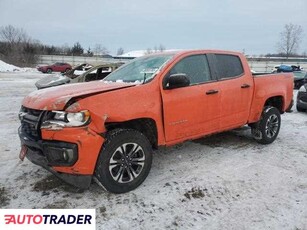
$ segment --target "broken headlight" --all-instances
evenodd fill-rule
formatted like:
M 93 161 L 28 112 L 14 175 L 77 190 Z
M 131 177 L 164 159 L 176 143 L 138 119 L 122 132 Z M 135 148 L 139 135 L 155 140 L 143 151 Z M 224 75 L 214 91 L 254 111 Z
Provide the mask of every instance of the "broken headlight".
M 90 119 L 90 112 L 86 110 L 84 111 L 77 112 L 73 113 L 71 112 L 57 111 L 53 111 L 49 113 L 45 120 L 42 124 L 41 128 L 49 128 L 70 127 L 77 127 L 82 126 L 88 123 Z

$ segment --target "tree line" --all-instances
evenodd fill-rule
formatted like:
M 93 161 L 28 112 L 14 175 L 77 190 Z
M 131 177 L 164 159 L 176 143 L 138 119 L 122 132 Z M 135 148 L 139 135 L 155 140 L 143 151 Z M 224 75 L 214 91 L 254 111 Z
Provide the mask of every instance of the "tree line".
M 96 44 L 93 48 L 89 47 L 87 49 L 83 48 L 79 42 L 77 42 L 71 47 L 66 44 L 62 46 L 58 46 L 41 44 L 38 40 L 32 38 L 21 28 L 17 28 L 11 25 L 0 28 L 0 59 L 8 63 L 23 67 L 35 64 L 38 60 L 38 55 L 63 55 L 72 56 L 70 55 L 79 56 L 104 56 L 109 54 L 108 49 L 100 44 Z M 277 54 L 268 54 L 265 56 L 271 56 L 294 57 L 302 56 L 306 57 L 306 50 L 302 55 L 298 55 L 299 47 L 302 41 L 303 33 L 303 28 L 299 25 L 290 24 L 285 25 L 280 35 L 280 39 L 277 42 Z M 166 49 L 161 43 L 160 46 L 155 46 L 153 49 L 149 48 L 146 50 L 145 55 L 159 51 L 163 51 Z M 117 55 L 121 55 L 125 52 L 121 46 L 117 51 Z
M 28 66 L 32 65 L 37 63 L 38 59 L 38 55 L 49 55 L 80 56 L 105 56 L 109 54 L 108 49 L 100 44 L 96 44 L 92 50 L 89 46 L 87 49 L 83 48 L 79 42 L 76 42 L 72 47 L 66 44 L 62 46 L 58 46 L 41 44 L 41 42 L 32 38 L 21 28 L 17 28 L 11 25 L 0 28 L 0 59 L 8 63 L 16 65 L 21 67 Z M 124 53 L 124 50 L 120 47 L 118 52 Z

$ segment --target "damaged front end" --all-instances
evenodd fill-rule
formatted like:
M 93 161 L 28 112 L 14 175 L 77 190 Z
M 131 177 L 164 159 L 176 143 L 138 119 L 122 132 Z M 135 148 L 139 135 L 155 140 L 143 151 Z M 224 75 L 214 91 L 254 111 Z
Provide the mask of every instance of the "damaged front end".
M 90 112 L 85 110 L 80 112 L 49 111 L 29 109 L 23 106 L 19 114 L 21 125 L 18 131 L 22 147 L 25 157 L 33 163 L 43 167 L 51 172 L 64 181 L 74 186 L 84 189 L 88 188 L 91 182 L 93 173 L 98 155 L 104 139 L 90 128 Z
M 25 157 L 34 163 L 43 167 L 50 171 L 68 183 L 81 188 L 86 188 L 90 185 L 100 151 L 104 141 L 103 135 L 106 131 L 104 125 L 107 115 L 100 114 L 101 111 L 96 109 L 95 103 L 83 100 L 91 96 L 109 92 L 134 86 L 134 84 L 118 83 L 91 82 L 79 84 L 71 84 L 34 91 L 24 98 L 19 116 L 21 123 L 19 130 L 19 134 L 22 147 L 21 158 Z

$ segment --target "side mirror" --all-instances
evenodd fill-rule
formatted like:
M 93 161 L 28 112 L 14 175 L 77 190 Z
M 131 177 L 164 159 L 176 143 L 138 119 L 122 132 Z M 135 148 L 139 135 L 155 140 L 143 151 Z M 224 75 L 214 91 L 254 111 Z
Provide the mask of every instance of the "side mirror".
M 189 86 L 190 85 L 190 81 L 186 74 L 182 73 L 177 73 L 179 74 L 173 74 L 168 77 L 165 87 L 165 89 L 173 89 L 183 87 Z

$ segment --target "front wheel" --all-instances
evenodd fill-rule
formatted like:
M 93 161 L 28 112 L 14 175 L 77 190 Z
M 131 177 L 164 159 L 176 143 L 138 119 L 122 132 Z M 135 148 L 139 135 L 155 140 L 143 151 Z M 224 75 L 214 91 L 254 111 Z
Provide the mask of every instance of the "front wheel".
M 252 129 L 252 133 L 254 138 L 258 143 L 265 144 L 269 144 L 273 142 L 276 138 L 278 135 L 280 129 L 281 121 L 279 110 L 277 108 L 270 106 L 266 106 L 268 107 L 265 107 L 262 113 L 260 120 L 255 124 L 253 124 Z
M 128 192 L 138 187 L 146 178 L 150 170 L 152 162 L 152 149 L 150 143 L 144 134 L 138 131 L 130 129 L 115 129 L 108 133 L 97 162 L 95 172 L 95 176 L 99 183 L 108 191 L 114 193 L 123 193 Z

